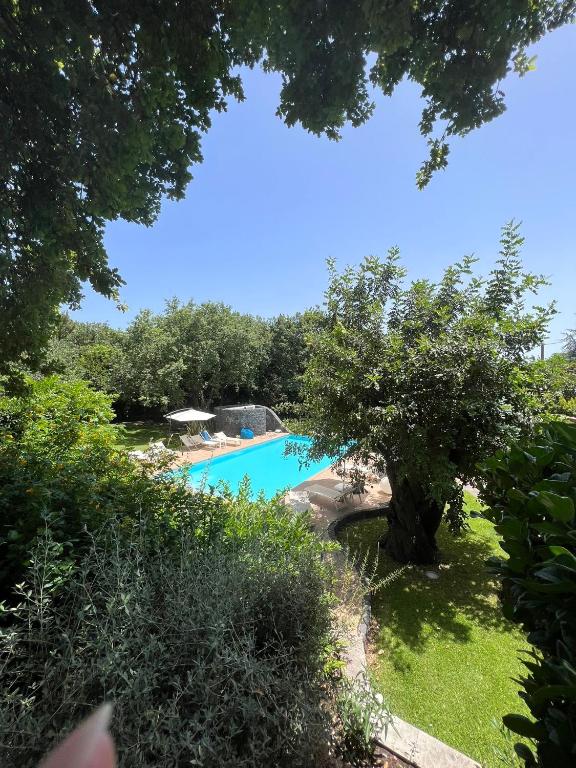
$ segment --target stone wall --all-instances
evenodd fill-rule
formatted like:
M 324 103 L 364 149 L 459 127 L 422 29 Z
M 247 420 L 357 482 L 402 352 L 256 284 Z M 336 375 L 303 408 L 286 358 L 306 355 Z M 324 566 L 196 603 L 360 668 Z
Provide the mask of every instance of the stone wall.
M 230 436 L 234 436 L 239 435 L 241 429 L 246 428 L 251 429 L 255 436 L 263 435 L 267 432 L 266 415 L 266 409 L 261 406 L 234 406 L 232 407 L 219 407 L 215 408 L 216 420 L 216 426 L 214 431 L 221 431 Z

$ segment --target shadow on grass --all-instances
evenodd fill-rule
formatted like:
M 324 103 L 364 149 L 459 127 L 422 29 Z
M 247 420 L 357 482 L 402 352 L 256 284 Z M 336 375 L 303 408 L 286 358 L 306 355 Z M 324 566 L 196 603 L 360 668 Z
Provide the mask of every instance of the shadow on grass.
M 437 538 L 443 559 L 440 565 L 432 568 L 408 567 L 390 584 L 374 596 L 372 602 L 374 616 L 381 627 L 378 645 L 385 646 L 395 667 L 399 670 L 409 669 L 406 650 L 422 650 L 430 643 L 441 643 L 445 640 L 462 643 L 470 642 L 474 626 L 504 630 L 511 625 L 502 616 L 497 596 L 497 582 L 487 573 L 486 560 L 498 551 L 496 536 L 490 524 L 485 520 L 471 519 L 469 530 L 454 538 L 443 526 Z M 342 531 L 342 539 L 360 556 L 369 548 L 371 553 L 375 553 L 378 540 L 386 530 L 386 521 L 379 519 L 356 524 Z M 397 564 L 383 553 L 379 553 L 377 573 L 381 578 L 397 569 Z M 431 579 L 426 576 L 427 570 L 437 573 L 439 578 Z
M 148 447 L 150 440 L 164 440 L 166 444 L 170 433 L 167 426 L 159 423 L 149 422 L 125 422 L 116 424 L 119 443 L 128 450 L 141 449 Z

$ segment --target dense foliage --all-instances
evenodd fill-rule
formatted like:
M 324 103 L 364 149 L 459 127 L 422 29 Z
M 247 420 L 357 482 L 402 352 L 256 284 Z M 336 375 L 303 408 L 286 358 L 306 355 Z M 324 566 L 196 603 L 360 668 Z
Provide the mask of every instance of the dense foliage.
M 311 359 L 304 378 L 304 405 L 308 418 L 308 432 L 314 439 L 313 457 L 325 454 L 338 456 L 343 445 L 364 462 L 386 471 L 394 494 L 388 515 L 389 529 L 384 546 L 399 561 L 431 562 L 437 556 L 435 535 L 447 504 L 450 523 L 457 528 L 462 520 L 462 483 L 475 477 L 477 461 L 489 455 L 530 422 L 527 396 L 518 384 L 526 352 L 534 347 L 543 334 L 553 308 L 526 309 L 526 297 L 544 283 L 542 278 L 524 273 L 518 253 L 522 242 L 515 224 L 504 227 L 499 260 L 486 281 L 472 275 L 472 257 L 447 269 L 438 285 L 421 279 L 404 288 L 397 250 L 392 250 L 384 262 L 370 256 L 359 266 L 338 274 L 332 264 L 324 318 L 316 333 L 310 335 Z
M 170 521 L 189 515 L 193 498 L 179 485 L 152 479 L 117 447 L 115 428 L 109 423 L 113 415 L 108 396 L 95 392 L 84 382 L 66 382 L 54 377 L 36 381 L 29 380 L 27 391 L 16 397 L 0 396 L 0 574 L 0 590 L 3 594 L 21 575 L 36 536 L 48 526 L 55 541 L 64 545 L 66 553 L 81 551 L 89 542 L 85 532 L 93 532 L 110 519 L 116 519 L 128 532 L 143 524 L 154 527 L 160 538 L 169 534 Z
M 19 605 L 3 614 L 4 631 L 0 632 L 0 761 L 4 765 L 36 766 L 40 755 L 103 699 L 115 702 L 114 733 L 122 766 L 143 768 L 161 765 L 244 766 L 310 766 L 325 752 L 331 735 L 327 703 L 331 694 L 324 668 L 332 638 L 328 571 L 320 540 L 307 530 L 306 521 L 274 502 L 250 501 L 245 494 L 232 503 L 220 499 L 211 508 L 198 506 L 178 528 L 178 537 L 168 545 L 147 529 L 129 538 L 115 531 L 100 532 L 77 566 L 68 566 L 49 534 L 38 538 L 27 580 L 18 591 Z
M 76 322 L 63 313 L 59 318 L 54 332 L 49 341 L 39 368 L 42 374 L 58 374 L 69 380 L 79 379 L 87 382 L 96 389 L 109 394 L 122 391 L 122 382 L 125 376 L 125 357 L 122 346 L 123 332 L 112 328 L 104 323 Z
M 534 395 L 534 409 L 546 417 L 563 415 L 576 416 L 576 360 L 570 359 L 566 354 L 555 354 L 544 360 L 536 360 L 527 368 L 525 387 Z
M 270 340 L 268 356 L 260 370 L 257 385 L 258 400 L 265 404 L 272 406 L 284 402 L 296 402 L 300 401 L 301 377 L 305 369 L 308 357 L 308 353 L 305 337 L 306 331 L 311 325 L 315 316 L 314 311 L 308 311 L 302 315 L 298 314 L 290 316 L 281 315 L 273 319 L 269 325 L 270 333 Z
M 125 331 L 114 330 L 103 324 L 74 322 L 64 315 L 50 343 L 42 369 L 44 373 L 55 372 L 70 380 L 79 378 L 114 396 L 114 409 L 119 416 L 155 415 L 189 403 L 203 407 L 224 403 L 255 401 L 270 406 L 286 400 L 298 401 L 300 397 L 300 379 L 305 367 L 307 352 L 304 335 L 313 313 L 267 320 L 234 311 L 221 303 L 180 304 L 175 300 L 168 303 L 163 313 L 155 314 L 147 310 L 141 312 Z
M 490 514 L 502 539 L 502 548 L 509 554 L 508 559 L 493 559 L 493 568 L 503 579 L 503 609 L 506 616 L 521 625 L 534 649 L 526 663 L 527 675 L 522 681 L 523 689 L 521 695 L 529 707 L 533 720 L 519 715 L 507 715 L 504 723 L 517 734 L 535 740 L 535 754 L 524 744 L 515 747 L 528 768 L 571 768 L 576 761 L 576 427 L 561 423 L 551 423 L 544 426 L 534 440 L 517 445 L 486 462 L 484 497 L 491 507 Z
M 201 161 L 200 136 L 210 128 L 210 111 L 225 109 L 227 98 L 244 98 L 238 66 L 258 64 L 283 76 L 278 113 L 289 126 L 299 121 L 307 130 L 336 139 L 343 124 L 360 125 L 373 113 L 370 84 L 390 95 L 405 77 L 419 84 L 426 103 L 419 127 L 430 143 L 430 157 L 418 175 L 419 186 L 426 184 L 433 170 L 446 166 L 446 135 L 463 135 L 500 114 L 505 109 L 501 81 L 512 67 L 522 74 L 532 67 L 524 49 L 547 32 L 574 19 L 574 0 L 464 3 L 457 0 L 374 2 L 342 0 L 292 2 L 198 0 L 195 4 L 158 0 L 127 3 L 116 0 L 77 0 L 71 4 L 53 0 L 1 0 L 0 5 L 0 266 L 0 362 L 37 353 L 62 302 L 78 304 L 84 280 L 105 296 L 115 297 L 123 280 L 108 264 L 103 239 L 105 222 L 119 218 L 149 225 L 157 217 L 162 197 L 181 198 L 191 177 L 190 166 Z M 433 136 L 438 123 L 444 127 L 443 137 Z
M 116 448 L 110 398 L 80 382 L 65 382 L 55 377 L 27 382 L 22 394 L 0 397 L 0 558 L 2 563 L 0 617 L 0 764 L 34 766 L 42 754 L 89 711 L 106 699 L 115 701 L 115 735 L 122 765 L 137 767 L 188 764 L 211 766 L 310 766 L 324 757 L 333 733 L 339 662 L 333 656 L 333 575 L 327 545 L 310 531 L 308 520 L 277 501 L 253 500 L 247 483 L 236 497 L 193 493 L 179 477 L 164 473 L 153 476 Z M 351 740 L 347 724 L 337 731 Z

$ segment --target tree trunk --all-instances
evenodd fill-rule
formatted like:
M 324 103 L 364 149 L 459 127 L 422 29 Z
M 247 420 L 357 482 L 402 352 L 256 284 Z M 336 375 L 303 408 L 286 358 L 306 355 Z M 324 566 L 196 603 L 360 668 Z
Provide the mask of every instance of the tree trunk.
M 389 528 L 381 543 L 387 554 L 400 563 L 431 564 L 438 560 L 438 551 L 435 536 L 441 521 L 444 506 L 427 498 L 425 487 L 411 478 L 398 479 L 396 471 L 388 465 L 388 476 L 392 492 L 392 498 L 387 516 Z

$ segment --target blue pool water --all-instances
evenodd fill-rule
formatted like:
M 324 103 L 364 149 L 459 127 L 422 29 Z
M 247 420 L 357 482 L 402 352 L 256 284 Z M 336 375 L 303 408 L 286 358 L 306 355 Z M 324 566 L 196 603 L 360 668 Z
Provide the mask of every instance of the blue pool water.
M 229 485 L 232 491 L 236 492 L 244 476 L 249 475 L 254 496 L 262 491 L 266 498 L 272 498 L 278 491 L 296 486 L 321 470 L 330 466 L 333 460 L 327 457 L 300 468 L 300 458 L 296 455 L 283 455 L 287 442 L 307 446 L 312 442 L 304 436 L 289 435 L 268 442 L 221 456 L 217 456 L 184 469 L 184 473 L 191 485 L 198 488 L 204 483 L 208 486 L 224 481 Z

